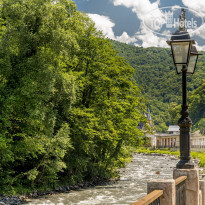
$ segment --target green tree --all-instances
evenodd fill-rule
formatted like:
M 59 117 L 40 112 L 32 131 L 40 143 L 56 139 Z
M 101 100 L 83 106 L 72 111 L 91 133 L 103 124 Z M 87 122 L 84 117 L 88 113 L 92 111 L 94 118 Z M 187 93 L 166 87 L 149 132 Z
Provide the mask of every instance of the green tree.
M 204 135 L 205 135 L 205 118 L 202 118 L 198 123 L 198 129 L 199 129 L 201 134 Z
M 178 123 L 179 117 L 180 119 L 181 105 L 177 105 L 177 103 L 173 103 L 175 102 L 171 103 L 170 103 L 169 107 L 169 111 L 168 109 L 170 116 L 171 120 L 170 120 L 172 125 L 177 125 Z
M 69 51 L 76 47 L 75 33 L 68 29 L 70 15 L 75 12 L 76 8 L 72 1 L 59 1 L 54 4 L 53 1 L 41 1 L 37 0 L 27 1 L 11 1 L 3 0 L 1 14 L 5 27 L 0 45 L 0 53 L 1 99 L 0 103 L 1 141 L 4 143 L 1 157 L 0 167 L 3 171 L 0 177 L 2 182 L 0 190 L 8 189 L 12 192 L 11 186 L 21 184 L 25 185 L 51 182 L 56 179 L 58 172 L 65 168 L 66 165 L 63 160 L 65 154 L 71 147 L 69 135 L 69 126 L 64 118 L 63 113 L 69 110 L 75 98 L 75 92 L 74 75 L 66 67 L 68 62 L 72 61 L 73 57 Z M 7 147 L 7 156 L 4 152 Z
M 78 64 L 71 68 L 73 72 L 77 72 L 77 77 L 78 88 L 75 106 L 76 108 L 71 111 L 69 123 L 70 122 L 73 146 L 78 148 L 67 154 L 67 161 L 74 167 L 66 172 L 73 173 L 80 181 L 84 176 L 87 178 L 94 178 L 97 176 L 106 177 L 110 177 L 119 166 L 123 166 L 127 155 L 124 146 L 139 145 L 140 141 L 139 137 L 145 135 L 138 128 L 138 122 L 147 122 L 143 115 L 145 108 L 145 101 L 141 94 L 140 90 L 136 85 L 133 79 L 134 69 L 129 66 L 112 48 L 111 44 L 108 40 L 104 40 L 102 34 L 96 31 L 92 22 L 89 19 L 84 26 L 83 32 L 80 33 L 79 42 Z M 78 156 L 76 159 L 71 156 Z M 74 177 L 73 181 L 77 180 Z
M 137 128 L 140 122 L 147 123 L 143 114 L 146 107 L 145 100 L 133 79 L 134 69 L 123 60 L 112 48 L 110 41 L 104 39 L 103 35 L 95 29 L 94 24 L 86 15 L 77 11 L 73 1 L 61 0 L 57 1 L 49 0 L 16 0 L 12 1 L 2 0 L 0 15 L 3 22 L 2 27 L 2 37 L 0 41 L 0 91 L 1 95 L 0 102 L 0 143 L 0 181 L 0 193 L 14 193 L 23 187 L 32 188 L 42 186 L 50 186 L 56 183 L 56 179 L 73 183 L 88 179 L 100 177 L 110 177 L 116 174 L 115 169 L 125 165 L 126 160 L 131 154 L 129 146 L 138 146 L 144 133 Z
M 194 130 L 195 130 L 199 129 L 202 134 L 205 134 L 204 131 L 204 127 L 205 109 L 205 80 L 202 80 L 201 84 L 197 89 L 192 92 L 189 99 L 190 103 L 190 109 L 189 107 L 190 113 L 190 115 L 194 125 Z

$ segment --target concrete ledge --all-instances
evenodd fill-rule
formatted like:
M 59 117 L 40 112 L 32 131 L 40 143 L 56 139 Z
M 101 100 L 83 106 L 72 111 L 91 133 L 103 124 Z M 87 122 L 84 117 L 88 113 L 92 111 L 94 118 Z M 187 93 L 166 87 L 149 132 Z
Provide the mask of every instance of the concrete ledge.
M 185 182 L 186 190 L 186 205 L 199 205 L 199 174 L 198 169 L 194 168 L 196 169 L 174 169 L 173 176 L 174 180 L 175 179 L 181 176 L 187 176 L 186 183 Z
M 201 204 L 204 205 L 205 205 L 205 181 L 204 180 L 200 180 L 199 183 L 202 197 L 201 198 Z
M 155 190 L 163 190 L 163 194 L 161 198 L 160 199 L 161 205 L 175 205 L 175 180 L 171 179 L 158 179 L 154 180 L 148 181 L 147 186 L 147 194 L 148 194 Z

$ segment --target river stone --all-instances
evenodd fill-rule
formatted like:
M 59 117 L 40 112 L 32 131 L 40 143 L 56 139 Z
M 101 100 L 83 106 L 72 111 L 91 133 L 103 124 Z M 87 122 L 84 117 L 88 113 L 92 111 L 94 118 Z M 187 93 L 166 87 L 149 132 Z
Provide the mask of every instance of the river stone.
M 80 188 L 83 188 L 84 186 L 81 182 L 79 185 Z

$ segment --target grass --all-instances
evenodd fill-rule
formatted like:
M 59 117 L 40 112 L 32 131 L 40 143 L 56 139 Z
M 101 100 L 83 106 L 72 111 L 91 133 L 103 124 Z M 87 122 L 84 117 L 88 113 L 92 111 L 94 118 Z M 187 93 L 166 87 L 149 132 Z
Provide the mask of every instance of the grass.
M 161 149 L 145 148 L 140 148 L 135 151 L 138 153 L 143 153 L 148 154 L 148 155 L 152 153 L 165 154 L 174 155 L 178 157 L 180 156 L 180 152 L 178 151 L 173 151 L 167 148 L 165 149 Z M 194 159 L 199 159 L 199 167 L 205 167 L 205 154 L 204 150 L 203 152 L 193 152 L 192 150 L 191 155 L 191 157 Z
M 174 155 L 179 157 L 180 153 L 179 151 L 172 151 L 168 149 L 159 149 L 145 148 L 140 148 L 135 151 L 138 153 L 143 153 L 148 154 L 148 155 L 152 153 L 165 154 Z

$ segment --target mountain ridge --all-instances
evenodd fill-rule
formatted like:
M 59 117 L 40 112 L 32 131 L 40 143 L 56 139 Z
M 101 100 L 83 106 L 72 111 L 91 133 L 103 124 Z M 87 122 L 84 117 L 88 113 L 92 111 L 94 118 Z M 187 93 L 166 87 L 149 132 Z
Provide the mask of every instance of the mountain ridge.
M 136 82 L 141 88 L 143 93 L 148 100 L 148 107 L 150 108 L 155 128 L 159 132 L 167 132 L 167 127 L 171 124 L 177 124 L 177 119 L 176 115 L 180 115 L 176 111 L 176 109 L 179 113 L 181 103 L 182 93 L 181 89 L 182 85 L 181 80 L 181 75 L 177 75 L 175 69 L 171 55 L 171 49 L 166 48 L 154 47 L 144 48 L 126 44 L 115 41 L 112 41 L 113 46 L 120 56 L 124 58 L 136 71 L 134 78 Z M 196 90 L 200 85 L 205 77 L 205 59 L 204 55 L 199 57 L 194 75 L 187 75 L 187 82 L 188 102 L 194 90 Z M 175 114 L 173 118 L 173 110 Z M 201 53 L 205 54 L 205 52 Z

